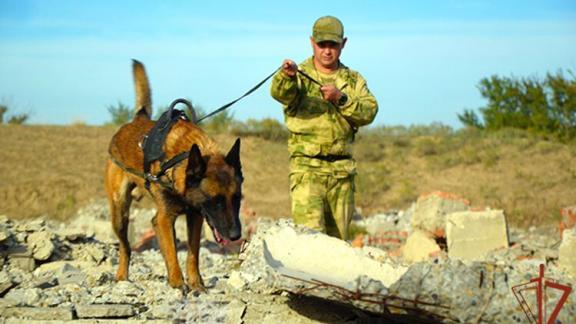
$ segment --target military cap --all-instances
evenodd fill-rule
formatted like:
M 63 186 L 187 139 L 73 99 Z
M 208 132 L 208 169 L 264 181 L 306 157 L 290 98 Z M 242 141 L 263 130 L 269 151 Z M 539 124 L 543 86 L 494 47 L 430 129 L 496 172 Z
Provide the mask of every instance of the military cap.
M 312 37 L 315 43 L 319 43 L 325 41 L 332 41 L 338 43 L 342 43 L 344 36 L 344 30 L 343 26 L 341 22 L 338 18 L 331 16 L 324 16 L 317 19 L 313 27 Z

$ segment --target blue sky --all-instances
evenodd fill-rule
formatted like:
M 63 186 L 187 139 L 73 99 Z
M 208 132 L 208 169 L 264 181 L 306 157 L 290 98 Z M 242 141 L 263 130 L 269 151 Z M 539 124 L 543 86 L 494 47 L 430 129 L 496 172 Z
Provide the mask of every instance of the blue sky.
M 380 110 L 375 123 L 379 125 L 406 125 L 438 122 L 459 127 L 457 115 L 465 109 L 476 109 L 485 103 L 476 87 L 481 78 L 493 75 L 522 77 L 527 76 L 543 77 L 546 73 L 566 69 L 576 70 L 576 0 L 517 0 L 355 1 L 176 1 L 116 1 L 0 0 L 0 103 L 7 104 L 13 112 L 31 113 L 31 124 L 68 124 L 74 122 L 101 124 L 111 119 L 106 107 L 121 102 L 133 106 L 134 97 L 131 70 L 131 58 L 138 59 L 146 65 L 153 90 L 154 107 L 165 106 L 178 97 L 187 98 L 209 111 L 239 96 L 280 65 L 284 58 L 302 61 L 312 54 L 308 38 L 315 18 L 328 14 L 337 16 L 343 21 L 348 42 L 341 58 L 345 64 L 362 73 L 379 102 Z M 231 108 L 236 119 L 273 117 L 282 120 L 281 107 L 269 95 L 269 83 Z

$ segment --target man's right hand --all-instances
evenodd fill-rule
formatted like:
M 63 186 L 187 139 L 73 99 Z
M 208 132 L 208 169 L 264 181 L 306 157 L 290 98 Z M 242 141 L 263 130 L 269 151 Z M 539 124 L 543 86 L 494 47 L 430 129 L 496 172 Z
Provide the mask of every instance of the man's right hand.
M 286 75 L 290 77 L 294 77 L 296 75 L 298 67 L 296 63 L 293 61 L 289 59 L 285 59 L 283 62 L 282 67 L 282 72 Z

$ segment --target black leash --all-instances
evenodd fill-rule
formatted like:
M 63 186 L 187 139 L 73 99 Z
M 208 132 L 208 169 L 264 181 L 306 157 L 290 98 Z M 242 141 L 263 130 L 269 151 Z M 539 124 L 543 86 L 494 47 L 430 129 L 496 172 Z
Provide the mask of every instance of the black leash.
M 237 102 L 249 95 L 259 88 L 267 81 L 277 73 L 282 67 L 280 67 L 275 70 L 269 75 L 244 94 L 238 98 L 216 109 L 210 113 L 196 120 L 195 123 L 198 124 L 205 119 L 210 117 L 223 111 L 233 105 Z M 316 84 L 321 87 L 323 86 L 322 84 L 303 71 L 299 69 L 296 71 L 312 82 Z
M 197 120 L 197 123 L 199 123 L 203 120 L 223 111 L 242 99 L 249 95 L 260 87 L 273 76 L 279 69 L 280 71 L 280 67 L 275 70 L 268 76 L 253 87 L 240 97 L 226 104 L 206 115 L 202 117 Z
M 312 82 L 322 87 L 323 85 L 319 82 L 303 71 L 299 69 L 296 71 L 308 79 Z

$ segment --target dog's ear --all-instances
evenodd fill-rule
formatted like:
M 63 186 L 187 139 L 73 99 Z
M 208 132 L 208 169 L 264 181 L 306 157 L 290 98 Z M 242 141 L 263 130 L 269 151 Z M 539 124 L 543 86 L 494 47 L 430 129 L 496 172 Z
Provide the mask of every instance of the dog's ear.
M 200 180 L 204 177 L 206 170 L 206 163 L 202 156 L 199 148 L 197 144 L 193 144 L 190 150 L 188 159 L 188 163 L 186 172 L 187 184 L 189 185 Z
M 240 175 L 241 175 L 241 171 L 240 152 L 240 138 L 237 138 L 234 144 L 228 153 L 225 158 L 226 163 L 235 168 L 236 172 Z

